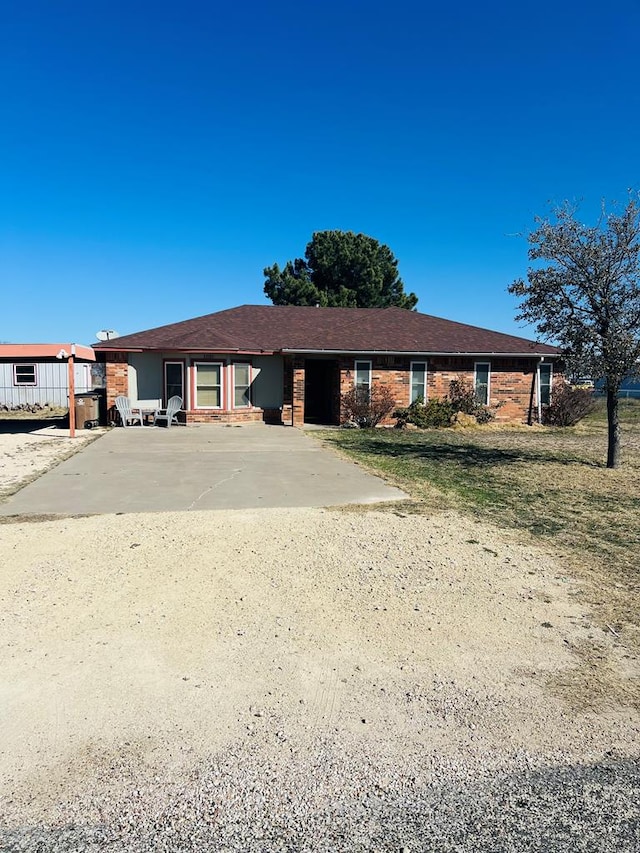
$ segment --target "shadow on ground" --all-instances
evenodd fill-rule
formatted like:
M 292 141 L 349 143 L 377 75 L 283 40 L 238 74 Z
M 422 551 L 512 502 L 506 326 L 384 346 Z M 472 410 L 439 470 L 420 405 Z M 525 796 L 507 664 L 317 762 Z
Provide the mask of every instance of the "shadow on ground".
M 488 467 L 522 463 L 554 462 L 569 465 L 578 463 L 589 467 L 603 467 L 600 463 L 590 460 L 578 455 L 564 452 L 556 453 L 546 448 L 542 452 L 523 447 L 500 448 L 495 446 L 484 447 L 474 443 L 457 443 L 448 441 L 430 444 L 423 441 L 413 441 L 406 439 L 399 439 L 395 437 L 389 439 L 381 438 L 359 439 L 354 442 L 335 442 L 336 446 L 345 450 L 352 449 L 367 455 L 403 459 L 415 459 L 430 462 L 446 461 L 455 463 L 465 468 Z M 332 443 L 331 437 L 326 437 L 325 441 Z
M 0 418 L 0 434 L 28 434 L 42 429 L 49 428 L 68 429 L 69 425 L 68 415 L 60 417 L 41 419 L 13 418 Z
M 605 759 L 593 765 L 560 766 L 499 776 L 489 771 L 470 774 L 464 779 L 452 781 L 450 768 L 436 769 L 429 784 L 394 771 L 392 783 L 381 785 L 373 782 L 372 767 L 324 748 L 273 766 L 261 760 L 260 755 L 232 749 L 205 767 L 192 773 L 184 786 L 173 785 L 170 793 L 143 788 L 125 802 L 106 806 L 104 824 L 91 826 L 75 823 L 53 827 L 29 827 L 0 831 L 0 841 L 4 851 L 146 851 L 221 850 L 269 853 L 273 851 L 396 851 L 400 850 L 481 853 L 515 851 L 636 853 L 640 847 L 640 774 L 636 759 Z

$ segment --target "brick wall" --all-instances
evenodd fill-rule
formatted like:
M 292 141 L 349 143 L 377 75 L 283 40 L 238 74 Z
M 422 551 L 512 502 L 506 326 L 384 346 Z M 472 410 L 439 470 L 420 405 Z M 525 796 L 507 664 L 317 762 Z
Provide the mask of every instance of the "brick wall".
M 304 426 L 304 405 L 305 383 L 304 357 L 285 355 L 283 367 L 283 396 L 282 421 L 283 425 Z
M 304 425 L 304 406 L 305 380 L 304 359 L 296 357 L 293 361 L 293 400 L 292 425 L 296 427 L 300 427 Z
M 447 395 L 450 382 L 455 379 L 461 379 L 472 388 L 474 380 L 475 361 L 489 362 L 491 366 L 489 405 L 495 408 L 496 422 L 528 422 L 534 398 L 537 359 L 509 359 L 501 358 L 469 359 L 449 357 L 429 360 L 427 384 L 429 397 L 443 397 Z
M 126 353 L 106 353 L 106 379 L 107 409 L 113 409 L 116 397 L 121 396 L 128 396 L 128 361 Z
M 394 396 L 397 406 L 408 406 L 410 377 L 409 370 L 410 359 L 403 356 L 363 356 L 357 361 L 372 361 L 371 384 L 388 387 Z M 355 379 L 355 357 L 347 356 L 339 358 L 340 378 L 340 392 L 341 396 L 348 392 L 353 386 Z M 396 422 L 390 417 L 381 422 L 385 424 L 392 424 Z M 341 420 L 344 413 L 341 412 Z
M 489 361 L 491 365 L 489 405 L 495 407 L 496 421 L 501 422 L 516 422 L 523 423 L 529 420 L 534 397 L 537 360 L 533 359 L 478 359 L 458 357 L 433 357 L 428 360 L 427 385 L 427 398 L 444 397 L 448 394 L 450 381 L 460 379 L 473 388 L 475 361 Z M 357 360 L 372 361 L 372 383 L 388 387 L 393 393 L 397 406 L 408 406 L 410 398 L 410 361 L 421 359 L 399 356 L 363 356 Z M 353 387 L 355 358 L 343 356 L 340 360 L 340 393 L 344 394 Z M 395 423 L 390 416 L 383 423 L 388 424 Z
M 271 424 L 282 424 L 282 415 L 280 409 L 251 409 L 249 410 L 215 411 L 209 410 L 194 410 L 186 412 L 186 423 L 252 423 L 263 422 Z
M 285 355 L 283 365 L 283 397 L 282 420 L 285 425 L 293 426 L 293 358 Z

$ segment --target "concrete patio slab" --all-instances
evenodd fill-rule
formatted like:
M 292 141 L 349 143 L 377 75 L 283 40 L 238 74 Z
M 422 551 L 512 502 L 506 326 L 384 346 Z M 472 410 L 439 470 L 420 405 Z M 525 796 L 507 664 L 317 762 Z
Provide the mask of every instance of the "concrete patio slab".
M 195 425 L 187 427 L 114 429 L 0 504 L 0 515 L 87 514 L 267 507 L 308 507 L 401 500 L 407 497 L 402 491 L 363 471 L 355 464 L 342 459 L 300 431 L 292 428 L 256 424 L 231 427 L 212 425 Z

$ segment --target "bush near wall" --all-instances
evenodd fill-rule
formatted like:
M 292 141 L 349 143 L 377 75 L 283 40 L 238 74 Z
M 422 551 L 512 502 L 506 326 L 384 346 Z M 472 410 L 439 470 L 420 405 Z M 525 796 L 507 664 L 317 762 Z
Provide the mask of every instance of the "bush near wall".
M 355 386 L 342 396 L 342 424 L 353 424 L 361 428 L 372 428 L 376 426 L 391 413 L 395 406 L 396 402 L 392 392 L 388 387 L 374 384 L 370 389 Z
M 478 402 L 474 390 L 461 379 L 455 379 L 450 382 L 447 398 L 433 398 L 424 403 L 420 396 L 408 407 L 395 410 L 393 417 L 397 420 L 396 426 L 400 428 L 410 424 L 420 428 L 438 428 L 451 426 L 455 421 L 457 415 L 462 414 L 474 419 L 476 423 L 482 424 L 487 423 L 494 419 L 495 413 L 488 407 Z
M 409 423 L 421 429 L 447 427 L 451 425 L 455 412 L 450 402 L 446 399 L 435 398 L 423 403 L 422 397 L 418 397 L 409 407 L 397 409 L 392 416 L 396 419 L 396 427 L 403 428 Z
M 592 389 L 584 387 L 573 387 L 560 378 L 555 381 L 553 385 L 550 405 L 544 408 L 542 412 L 542 420 L 544 424 L 552 426 L 563 427 L 573 426 L 594 410 L 596 403 Z

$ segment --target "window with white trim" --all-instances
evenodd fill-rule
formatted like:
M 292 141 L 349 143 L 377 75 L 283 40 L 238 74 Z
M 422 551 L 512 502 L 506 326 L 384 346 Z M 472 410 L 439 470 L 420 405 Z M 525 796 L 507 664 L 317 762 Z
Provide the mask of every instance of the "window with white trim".
M 238 363 L 233 365 L 234 403 L 234 408 L 246 408 L 251 406 L 250 390 L 251 380 L 251 365 L 248 363 Z
M 355 361 L 355 384 L 356 388 L 362 389 L 368 394 L 371 388 L 371 373 L 372 365 L 371 361 Z
M 33 386 L 37 385 L 37 373 L 35 364 L 14 364 L 14 385 L 28 385 Z
M 222 380 L 223 368 L 221 363 L 199 362 L 195 364 L 195 386 L 196 408 L 222 408 Z
M 425 403 L 426 396 L 427 362 L 411 362 L 410 369 L 410 404 L 421 398 Z
M 552 363 L 541 363 L 538 367 L 538 388 L 539 406 L 550 405 L 551 401 L 552 373 Z
M 476 362 L 474 372 L 474 389 L 476 400 L 482 405 L 488 405 L 490 398 L 490 382 L 491 364 L 488 362 Z

